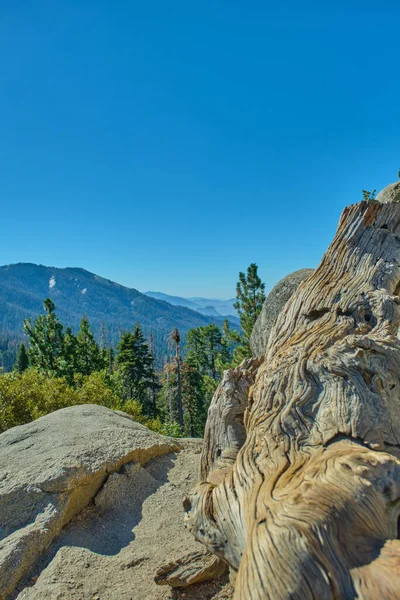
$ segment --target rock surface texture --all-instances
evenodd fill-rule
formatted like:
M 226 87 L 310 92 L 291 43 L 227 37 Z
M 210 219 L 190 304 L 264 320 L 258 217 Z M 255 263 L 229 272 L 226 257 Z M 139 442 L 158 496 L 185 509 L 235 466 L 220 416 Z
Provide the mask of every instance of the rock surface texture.
M 243 417 L 244 441 L 239 449 L 235 435 L 230 461 L 219 460 L 232 440 L 230 411 L 238 406 L 217 389 L 207 425 L 200 480 L 185 501 L 187 527 L 208 550 L 224 560 L 237 572 L 234 600 L 392 600 L 400 598 L 400 410 L 400 202 L 395 194 L 392 201 L 362 201 L 343 210 L 335 238 L 315 272 L 310 275 L 284 305 L 271 332 L 263 361 L 257 368 Z M 233 390 L 240 389 L 241 368 L 246 380 L 248 368 L 244 365 L 236 371 Z M 217 430 L 220 442 L 218 448 L 212 440 Z M 378 197 L 388 199 L 392 188 Z
M 301 269 L 290 274 L 277 283 L 268 295 L 265 301 L 261 312 L 254 326 L 250 341 L 251 349 L 254 356 L 261 356 L 265 354 L 271 331 L 283 307 L 297 289 L 301 282 L 311 275 L 315 271 L 312 269 Z
M 377 195 L 376 200 L 381 203 L 400 202 L 400 181 L 398 181 L 389 185 Z
M 0 435 L 0 598 L 5 599 L 14 591 L 19 581 L 30 573 L 37 561 L 61 531 L 63 527 L 93 499 L 110 474 L 119 472 L 126 463 L 134 464 L 136 468 L 159 456 L 179 450 L 177 442 L 154 433 L 131 419 L 128 415 L 118 414 L 106 408 L 92 405 L 84 405 L 64 409 L 50 414 L 29 424 L 13 428 Z
M 155 434 L 132 420 L 128 415 L 91 404 L 60 410 L 27 425 L 14 428 L 0 435 L 0 600 L 173 600 L 228 600 L 233 593 L 226 574 L 226 566 L 197 542 L 184 527 L 182 500 L 195 483 L 199 467 L 202 440 L 174 440 Z M 185 591 L 155 584 L 154 575 L 163 563 L 179 564 L 182 553 L 197 558 L 187 566 L 180 564 L 178 569 L 192 585 Z M 180 585 L 176 567 L 174 583 Z M 216 581 L 206 581 L 211 575 Z
M 182 450 L 153 458 L 143 465 L 128 463 L 120 471 L 110 475 L 90 504 L 64 528 L 38 563 L 36 568 L 20 587 L 19 600 L 180 600 L 226 600 L 231 597 L 231 589 L 226 576 L 216 581 L 197 584 L 183 590 L 157 585 L 153 578 L 161 563 L 178 561 L 183 552 L 186 556 L 197 555 L 196 568 L 201 564 L 208 566 L 210 554 L 184 529 L 182 499 L 194 484 L 198 470 L 202 440 L 182 440 Z M 192 582 L 198 581 L 198 567 L 196 574 L 189 565 L 190 574 L 185 570 Z M 222 572 L 214 569 L 213 574 L 217 577 Z

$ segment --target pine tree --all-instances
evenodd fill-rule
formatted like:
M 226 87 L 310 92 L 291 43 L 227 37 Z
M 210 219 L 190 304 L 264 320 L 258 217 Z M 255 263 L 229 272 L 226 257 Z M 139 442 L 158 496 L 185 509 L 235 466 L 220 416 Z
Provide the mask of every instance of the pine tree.
M 154 342 L 153 335 L 154 334 L 150 333 L 148 343 L 149 352 L 152 360 L 151 377 L 151 387 L 150 385 L 151 393 L 151 416 L 156 417 L 158 412 L 157 405 L 157 399 L 158 393 L 160 389 L 160 386 L 156 372 L 154 368 L 155 363 L 154 348 Z
M 101 325 L 101 329 L 100 348 L 101 350 L 105 350 L 107 345 L 107 335 L 106 326 L 104 320 L 102 320 Z
M 105 356 L 105 366 L 108 370 L 109 375 L 112 375 L 113 371 L 114 371 L 115 353 L 114 349 L 112 347 L 108 347 L 110 348 L 106 349 Z
M 4 372 L 8 372 L 15 368 L 15 364 L 17 359 L 18 349 L 18 345 L 15 339 L 11 338 L 7 336 L 0 336 L 0 373 Z
M 186 360 L 201 373 L 206 373 L 208 366 L 208 360 L 204 340 L 203 327 L 200 326 L 189 330 L 186 339 Z
M 258 275 L 258 269 L 257 264 L 253 263 L 248 267 L 246 276 L 243 272 L 239 272 L 239 280 L 236 287 L 237 300 L 234 305 L 239 315 L 242 329 L 247 340 L 249 341 L 254 325 L 261 311 L 265 298 L 265 286 Z
M 29 346 L 28 355 L 30 364 L 48 374 L 58 376 L 62 376 L 64 363 L 63 356 L 63 327 L 55 313 L 55 305 L 51 299 L 47 298 L 44 302 L 44 308 L 47 314 L 38 316 L 33 323 L 31 319 L 24 320 L 24 330 L 29 339 Z
M 69 385 L 73 385 L 74 381 L 74 375 L 78 372 L 77 355 L 77 344 L 78 344 L 76 336 L 73 333 L 70 327 L 67 327 L 64 334 L 63 339 L 63 359 L 61 369 L 60 369 L 63 376 L 66 378 Z
M 184 413 L 185 433 L 192 437 L 202 436 L 204 432 L 204 428 L 206 416 L 203 387 L 203 379 L 200 373 L 195 367 L 184 361 L 182 365 L 182 398 Z
M 27 351 L 24 343 L 21 343 L 19 349 L 16 362 L 15 364 L 15 368 L 20 374 L 24 371 L 29 367 L 29 359 Z
M 253 262 L 247 269 L 247 274 L 240 272 L 236 288 L 237 299 L 234 306 L 238 312 L 243 333 L 243 337 L 241 347 L 238 347 L 235 352 L 236 357 L 244 358 L 251 355 L 249 341 L 255 323 L 262 309 L 263 304 L 265 300 L 265 285 L 258 275 L 258 266 Z
M 152 414 L 151 397 L 152 382 L 154 377 L 153 358 L 150 352 L 142 331 L 137 323 L 133 332 L 126 332 L 122 333 L 117 348 L 116 362 L 122 378 L 122 393 L 125 400 L 134 399 L 141 403 L 145 414 Z
M 184 414 L 185 430 L 189 435 L 203 435 L 207 409 L 222 373 L 225 368 L 229 368 L 232 358 L 233 344 L 231 340 L 227 340 L 225 336 L 230 331 L 227 322 L 222 330 L 215 324 L 194 328 L 188 332 L 186 344 L 187 354 L 182 366 L 182 401 Z
M 188 333 L 186 342 L 187 356 L 186 361 L 196 368 L 203 375 L 207 375 L 215 380 L 220 379 L 220 373 L 224 365 L 230 362 L 232 355 L 230 347 L 221 330 L 218 326 L 214 324 L 191 329 Z
M 76 348 L 77 356 L 77 372 L 87 376 L 96 371 L 100 370 L 104 366 L 100 349 L 95 339 L 86 316 L 84 316 L 81 321 L 80 328 L 77 337 L 77 344 Z
M 176 398 L 178 425 L 182 428 L 184 427 L 183 409 L 182 400 L 182 388 L 181 373 L 182 361 L 180 344 L 181 340 L 180 333 L 178 329 L 175 327 L 169 336 L 169 341 L 170 345 L 174 347 L 175 351 L 175 356 L 176 380 Z

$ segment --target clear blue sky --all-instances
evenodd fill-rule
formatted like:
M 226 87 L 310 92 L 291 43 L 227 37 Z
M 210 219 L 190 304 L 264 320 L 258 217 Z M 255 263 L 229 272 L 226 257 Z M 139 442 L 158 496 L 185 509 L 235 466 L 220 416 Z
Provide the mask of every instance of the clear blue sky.
M 175 294 L 232 297 L 238 272 L 256 261 L 268 288 L 289 272 L 299 268 L 316 266 L 333 235 L 343 206 L 361 199 L 361 189 L 379 189 L 396 179 L 400 164 L 400 4 L 397 0 L 320 2 L 216 1 L 56 0 L 2 0 L 0 10 L 0 115 L 1 213 L 0 264 L 26 261 L 56 266 L 79 266 L 142 291 L 149 289 Z

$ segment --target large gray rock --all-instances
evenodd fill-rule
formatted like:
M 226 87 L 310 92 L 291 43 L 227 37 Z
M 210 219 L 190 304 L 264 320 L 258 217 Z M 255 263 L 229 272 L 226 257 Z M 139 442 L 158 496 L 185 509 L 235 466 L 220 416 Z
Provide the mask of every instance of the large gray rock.
M 376 200 L 382 203 L 400 202 L 400 180 L 396 182 L 387 186 L 376 196 Z
M 176 441 L 157 434 L 137 423 L 127 415 L 96 405 L 82 405 L 59 410 L 26 425 L 13 428 L 0 435 L 0 599 L 4 600 L 14 591 L 19 581 L 29 573 L 41 555 L 60 532 L 64 525 L 82 510 L 96 494 L 109 475 L 118 471 L 127 463 L 137 463 L 141 466 L 152 458 L 181 449 Z
M 275 323 L 279 314 L 284 306 L 303 280 L 310 276 L 315 270 L 306 268 L 294 272 L 288 275 L 277 283 L 266 298 L 261 312 L 255 324 L 251 335 L 250 344 L 253 356 L 262 356 L 265 352 L 268 342 L 271 330 Z
M 188 600 L 223 599 L 232 598 L 226 594 L 227 576 L 222 580 L 197 584 L 183 594 L 172 592 L 169 586 L 158 586 L 153 579 L 161 566 L 168 562 L 175 562 L 194 553 L 202 552 L 207 563 L 207 551 L 196 540 L 184 525 L 184 512 L 182 500 L 196 484 L 203 439 L 180 439 L 179 443 L 184 447 L 179 453 L 172 453 L 152 459 L 143 466 L 132 463 L 124 466 L 119 473 L 111 474 L 91 503 L 76 517 L 70 521 L 40 560 L 28 581 L 23 581 L 17 600 L 167 600 L 184 597 Z M 225 593 L 218 595 L 223 587 Z

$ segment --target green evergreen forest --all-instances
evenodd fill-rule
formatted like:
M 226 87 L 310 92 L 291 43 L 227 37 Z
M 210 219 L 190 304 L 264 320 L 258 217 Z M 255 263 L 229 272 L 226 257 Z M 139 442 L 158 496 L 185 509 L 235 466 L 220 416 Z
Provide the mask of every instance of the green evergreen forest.
M 154 342 L 151 335 L 147 339 L 137 322 L 130 331 L 121 331 L 116 347 L 106 346 L 106 335 L 97 343 L 88 319 L 83 315 L 77 334 L 59 320 L 55 303 L 48 297 L 44 302 L 44 313 L 34 319 L 25 319 L 23 326 L 27 342 L 21 342 L 18 349 L 6 338 L 0 344 L 3 371 L 0 375 L 0 432 L 14 426 L 26 423 L 51 412 L 71 405 L 91 403 L 126 412 L 139 422 L 165 435 L 199 437 L 203 435 L 209 405 L 225 370 L 236 366 L 250 354 L 249 340 L 252 328 L 265 300 L 264 286 L 257 274 L 257 265 L 252 263 L 246 273 L 239 273 L 236 307 L 241 320 L 242 334 L 230 328 L 227 319 L 221 328 L 213 323 L 191 329 L 183 341 L 179 329 L 175 327 L 168 336 L 169 355 L 162 368 L 156 368 Z M 11 358 L 14 364 L 11 371 L 7 372 Z

